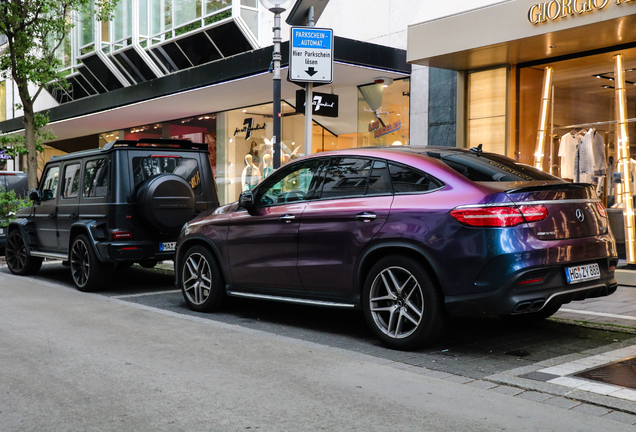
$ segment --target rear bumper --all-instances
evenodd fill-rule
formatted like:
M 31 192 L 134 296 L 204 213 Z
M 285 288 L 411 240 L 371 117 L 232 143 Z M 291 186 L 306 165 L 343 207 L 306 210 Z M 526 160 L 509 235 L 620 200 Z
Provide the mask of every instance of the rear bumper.
M 578 262 L 571 262 L 561 265 L 525 269 L 517 273 L 500 288 L 494 291 L 484 292 L 459 296 L 447 296 L 445 300 L 446 308 L 452 316 L 498 315 L 513 315 L 527 313 L 538 312 L 549 303 L 559 302 L 563 304 L 590 298 L 606 296 L 615 292 L 617 288 L 614 268 L 617 262 L 616 257 Z M 601 271 L 600 279 L 568 285 L 564 270 L 568 267 L 597 262 Z M 540 281 L 529 283 L 522 282 L 540 279 Z
M 175 251 L 160 251 L 158 242 L 99 242 L 96 246 L 102 259 L 107 262 L 126 262 L 155 261 L 170 260 L 174 258 Z

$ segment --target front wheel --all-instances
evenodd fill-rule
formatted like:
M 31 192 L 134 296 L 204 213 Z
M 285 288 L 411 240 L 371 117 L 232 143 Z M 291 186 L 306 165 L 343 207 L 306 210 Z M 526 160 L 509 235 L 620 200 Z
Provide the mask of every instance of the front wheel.
M 446 314 L 443 308 L 441 296 L 426 270 L 416 261 L 407 257 L 396 255 L 383 258 L 374 265 L 366 279 L 363 295 L 363 310 L 368 325 L 380 340 L 391 348 L 403 350 L 416 349 L 433 343 L 438 339 L 444 328 Z
M 92 245 L 87 236 L 82 234 L 77 236 L 72 243 L 70 254 L 70 264 L 73 280 L 79 291 L 88 292 L 93 292 L 104 288 L 111 282 L 113 271 L 113 267 L 98 260 Z
M 9 235 L 5 248 L 5 257 L 9 270 L 16 275 L 31 275 L 37 273 L 41 267 L 43 258 L 29 255 L 26 244 L 21 234 L 18 230 L 13 230 Z
M 199 245 L 195 245 L 187 250 L 179 264 L 178 270 L 180 277 L 180 285 L 185 300 L 191 309 L 202 312 L 208 312 L 220 309 L 226 299 L 225 282 L 220 268 L 215 258 L 207 248 Z

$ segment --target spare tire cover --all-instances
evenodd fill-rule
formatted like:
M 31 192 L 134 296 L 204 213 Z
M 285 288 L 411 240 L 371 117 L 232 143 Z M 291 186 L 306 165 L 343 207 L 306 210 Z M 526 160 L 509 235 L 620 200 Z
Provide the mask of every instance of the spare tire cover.
M 194 193 L 189 183 L 179 176 L 172 174 L 162 174 L 148 179 L 140 185 L 136 195 L 136 206 L 140 216 L 152 226 L 163 231 L 174 231 L 180 229 L 184 223 L 194 218 L 195 202 Z

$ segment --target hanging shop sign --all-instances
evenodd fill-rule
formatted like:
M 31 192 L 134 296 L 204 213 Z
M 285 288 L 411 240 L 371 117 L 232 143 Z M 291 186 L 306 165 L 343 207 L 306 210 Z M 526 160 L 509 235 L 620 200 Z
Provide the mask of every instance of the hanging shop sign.
M 292 27 L 290 41 L 290 55 L 288 76 L 290 80 L 298 82 L 314 82 L 331 83 L 333 80 L 333 30 L 313 27 Z
M 253 118 L 246 118 L 243 123 L 243 128 L 235 128 L 234 136 L 236 136 L 240 133 L 246 133 L 245 140 L 249 140 L 252 134 L 252 131 L 265 130 L 267 125 L 264 123 L 261 125 L 257 124 L 254 126 Z
M 555 21 L 565 18 L 569 16 L 580 15 L 593 12 L 604 9 L 611 4 L 615 5 L 628 4 L 636 4 L 636 0 L 553 0 L 545 2 L 533 4 L 528 11 L 528 19 L 530 23 L 535 25 L 549 21 Z
M 338 95 L 315 92 L 313 92 L 312 107 L 313 105 L 312 114 L 315 115 L 329 117 L 338 117 Z M 296 90 L 296 113 L 305 113 L 305 90 Z

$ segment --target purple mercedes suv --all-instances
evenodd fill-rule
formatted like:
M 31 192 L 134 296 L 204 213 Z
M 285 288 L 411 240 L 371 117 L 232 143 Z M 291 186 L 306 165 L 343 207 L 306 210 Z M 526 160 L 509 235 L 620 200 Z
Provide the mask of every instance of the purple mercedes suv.
M 361 308 L 371 329 L 386 345 L 398 349 L 414 349 L 433 342 L 442 334 L 448 316 L 489 314 L 524 319 L 543 319 L 555 313 L 561 305 L 570 301 L 608 295 L 616 291 L 615 268 L 618 260 L 615 241 L 608 224 L 607 214 L 592 185 L 570 183 L 503 156 L 475 149 L 408 147 L 360 148 L 310 155 L 280 168 L 252 190 L 242 193 L 238 202 L 206 212 L 184 226 L 179 237 L 176 258 L 176 282 L 189 306 L 198 312 L 219 309 L 227 295 L 340 308 Z

